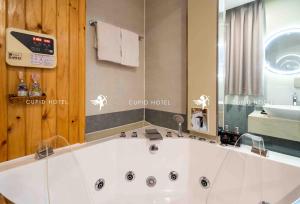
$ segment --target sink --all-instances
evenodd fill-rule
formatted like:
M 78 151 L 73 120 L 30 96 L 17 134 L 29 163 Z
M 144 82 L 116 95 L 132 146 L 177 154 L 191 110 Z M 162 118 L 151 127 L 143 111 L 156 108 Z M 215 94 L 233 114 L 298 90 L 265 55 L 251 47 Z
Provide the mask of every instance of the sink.
M 273 105 L 267 104 L 263 106 L 263 108 L 266 112 L 269 115 L 274 117 L 290 119 L 291 120 L 300 120 L 300 106 L 284 105 Z

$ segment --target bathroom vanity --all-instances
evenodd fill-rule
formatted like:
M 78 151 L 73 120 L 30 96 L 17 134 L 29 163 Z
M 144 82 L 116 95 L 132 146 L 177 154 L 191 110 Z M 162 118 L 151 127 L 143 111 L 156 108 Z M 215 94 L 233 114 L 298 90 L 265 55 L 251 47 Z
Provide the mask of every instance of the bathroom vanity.
M 278 117 L 276 117 L 264 114 L 261 114 L 261 111 L 255 111 L 249 115 L 248 118 L 248 131 L 252 133 L 257 133 L 257 134 L 270 136 L 278 138 L 282 138 L 295 141 L 300 142 L 300 120 L 294 120 Z

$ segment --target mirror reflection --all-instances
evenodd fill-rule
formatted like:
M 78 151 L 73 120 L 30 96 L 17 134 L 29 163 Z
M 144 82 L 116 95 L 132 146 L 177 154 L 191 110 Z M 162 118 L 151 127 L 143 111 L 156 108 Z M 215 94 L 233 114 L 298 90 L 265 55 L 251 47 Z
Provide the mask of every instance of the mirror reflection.
M 219 134 L 226 132 L 234 132 L 239 134 L 250 133 L 264 138 L 266 147 L 271 150 L 295 156 L 300 157 L 300 108 L 299 104 L 300 88 L 300 14 L 297 10 L 300 6 L 300 1 L 288 0 L 225 0 L 220 2 L 219 15 L 219 47 L 218 84 Z M 223 138 L 223 143 L 232 143 L 229 138 Z
M 265 58 L 266 66 L 270 71 L 281 74 L 294 74 L 300 72 L 300 29 L 291 28 L 277 33 L 273 36 L 268 39 L 265 46 Z

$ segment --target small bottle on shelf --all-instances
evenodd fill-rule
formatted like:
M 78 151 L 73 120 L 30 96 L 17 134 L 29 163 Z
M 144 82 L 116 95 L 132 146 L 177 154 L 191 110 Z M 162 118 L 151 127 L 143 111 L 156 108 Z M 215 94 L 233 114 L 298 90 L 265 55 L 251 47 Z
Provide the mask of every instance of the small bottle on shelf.
M 17 96 L 26 96 L 28 95 L 28 91 L 26 83 L 24 81 L 24 73 L 20 71 L 18 74 L 18 76 L 20 81 L 17 88 Z
M 218 136 L 222 136 L 221 135 L 223 131 L 223 127 L 218 127 Z
M 228 145 L 229 141 L 229 133 L 230 135 L 229 131 L 229 127 L 230 126 L 226 125 L 225 124 L 224 129 L 221 134 L 221 144 L 226 145 Z
M 31 96 L 40 96 L 42 95 L 42 91 L 40 85 L 38 81 L 40 77 L 38 74 L 32 74 L 32 78 L 33 82 L 31 88 L 31 90 L 29 94 Z

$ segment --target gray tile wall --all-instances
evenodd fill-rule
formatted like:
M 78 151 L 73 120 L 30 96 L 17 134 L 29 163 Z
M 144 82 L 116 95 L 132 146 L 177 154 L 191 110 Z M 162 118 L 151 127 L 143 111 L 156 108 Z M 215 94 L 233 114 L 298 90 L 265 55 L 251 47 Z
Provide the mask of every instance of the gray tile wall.
M 146 121 L 152 124 L 164 127 L 171 129 L 177 130 L 178 129 L 178 125 L 177 124 L 173 119 L 173 115 L 177 114 L 179 113 L 176 113 L 163 111 L 150 109 L 145 109 L 145 117 Z M 183 116 L 185 121 L 182 127 L 185 132 L 187 131 L 187 116 L 184 114 L 179 114 Z
M 144 120 L 144 109 L 137 109 L 133 110 L 130 110 L 126 111 L 118 112 L 88 116 L 86 118 L 86 133 L 89 133 L 103 130 L 111 128 L 128 124 L 138 122 Z
M 148 122 L 152 124 L 176 130 L 178 129 L 178 125 L 176 123 L 173 119 L 173 115 L 178 114 L 176 113 L 168 112 L 156 110 L 148 109 L 137 109 L 133 110 L 111 113 L 88 116 L 86 118 L 86 133 L 89 133 L 103 130 L 120 126 L 132 123 L 141 121 L 145 119 Z M 184 117 L 185 121 L 183 124 L 183 131 L 187 131 L 187 116 L 184 114 L 179 114 Z M 145 118 L 144 116 L 145 113 Z

